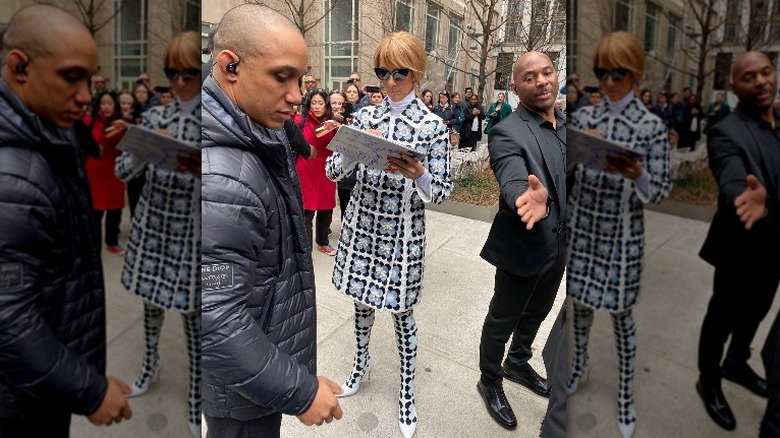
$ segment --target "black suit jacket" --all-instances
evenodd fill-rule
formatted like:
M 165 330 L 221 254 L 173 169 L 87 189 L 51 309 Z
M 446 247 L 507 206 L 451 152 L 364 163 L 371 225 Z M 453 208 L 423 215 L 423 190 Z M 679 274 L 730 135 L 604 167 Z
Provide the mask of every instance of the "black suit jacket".
M 514 112 L 491 130 L 488 144 L 491 166 L 499 183 L 501 192 L 500 206 L 481 254 L 484 259 L 498 268 L 518 276 L 529 277 L 538 275 L 558 257 L 563 248 L 565 237 L 560 228 L 566 213 L 565 159 L 557 147 L 544 147 L 540 139 L 553 135 L 549 128 L 542 128 L 538 120 L 521 103 Z M 532 230 L 526 230 L 526 225 L 517 214 L 515 201 L 528 187 L 528 177 L 534 174 L 548 190 L 551 200 L 549 216 L 535 224 Z M 559 124 L 565 124 L 563 115 L 557 109 L 555 113 Z M 565 130 L 561 130 L 561 141 L 566 142 Z
M 700 254 L 704 260 L 716 267 L 722 263 L 747 262 L 754 258 L 764 257 L 770 247 L 776 252 L 779 243 L 778 230 L 780 195 L 777 188 L 780 181 L 780 163 L 767 153 L 768 148 L 780 147 L 776 144 L 759 144 L 759 122 L 739 106 L 733 113 L 712 127 L 708 134 L 708 154 L 710 167 L 718 183 L 719 189 L 718 207 Z M 766 217 L 756 222 L 750 231 L 744 230 L 744 225 L 738 218 L 734 204 L 735 200 L 747 187 L 746 179 L 748 174 L 753 174 L 767 190 L 768 194 L 767 200 L 768 212 Z

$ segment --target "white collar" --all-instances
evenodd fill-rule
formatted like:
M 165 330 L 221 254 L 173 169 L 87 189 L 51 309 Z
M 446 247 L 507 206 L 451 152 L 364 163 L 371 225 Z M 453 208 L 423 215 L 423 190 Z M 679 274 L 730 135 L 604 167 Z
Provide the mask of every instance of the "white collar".
M 413 89 L 409 94 L 400 101 L 395 103 L 388 95 L 388 102 L 390 107 L 391 115 L 395 117 L 400 116 L 403 111 L 416 97 Z
M 626 95 L 617 101 L 612 101 L 608 96 L 606 99 L 609 105 L 610 112 L 610 116 L 614 117 L 619 115 L 627 106 L 634 98 L 633 91 L 629 91 Z

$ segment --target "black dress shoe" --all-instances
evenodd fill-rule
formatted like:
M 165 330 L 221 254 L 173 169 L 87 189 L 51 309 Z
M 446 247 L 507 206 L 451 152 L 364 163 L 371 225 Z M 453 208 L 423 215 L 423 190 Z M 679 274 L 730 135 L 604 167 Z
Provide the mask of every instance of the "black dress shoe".
M 498 386 L 484 384 L 480 378 L 477 385 L 477 389 L 484 401 L 491 417 L 503 427 L 507 429 L 512 430 L 517 427 L 517 421 L 512 409 L 507 400 L 502 387 Z
M 740 385 L 746 388 L 757 395 L 766 398 L 768 397 L 768 393 L 766 380 L 757 375 L 746 362 L 739 365 L 734 365 L 728 361 L 724 361 L 722 369 L 722 374 L 724 378 Z
M 713 385 L 711 386 L 702 384 L 700 379 L 696 384 L 696 388 L 698 393 L 703 400 L 706 411 L 716 424 L 727 430 L 734 430 L 736 426 L 736 420 L 731 410 L 719 385 Z
M 518 368 L 508 362 L 504 362 L 503 367 L 503 373 L 506 378 L 510 380 L 526 387 L 536 394 L 549 398 L 551 391 L 546 379 L 542 378 L 527 362 Z

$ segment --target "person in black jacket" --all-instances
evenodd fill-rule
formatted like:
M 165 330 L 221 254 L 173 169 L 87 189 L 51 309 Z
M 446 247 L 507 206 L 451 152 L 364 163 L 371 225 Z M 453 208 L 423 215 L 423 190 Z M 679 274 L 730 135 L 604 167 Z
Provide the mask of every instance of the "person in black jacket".
M 104 286 L 99 240 L 93 224 L 90 197 L 81 151 L 72 128 L 90 101 L 88 78 L 96 71 L 97 47 L 89 32 L 76 18 L 53 6 L 33 5 L 18 10 L 11 19 L 3 39 L 4 54 L 0 87 L 0 435 L 4 438 L 31 437 L 69 437 L 71 414 L 85 415 L 95 425 L 105 425 L 131 418 L 132 413 L 126 398 L 130 386 L 112 376 L 105 376 L 106 340 Z
M 469 148 L 475 151 L 476 147 L 476 143 L 482 139 L 482 122 L 485 117 L 484 111 L 480 105 L 478 95 L 472 94 L 469 98 L 462 127 L 461 136 L 459 147 L 461 149 Z
M 546 380 L 539 376 L 528 362 L 532 355 L 531 345 L 542 322 L 552 308 L 565 269 L 566 215 L 565 155 L 566 132 L 563 113 L 553 108 L 558 90 L 557 73 L 549 57 L 539 52 L 527 52 L 520 57 L 513 67 L 513 87 L 521 102 L 513 113 L 490 131 L 488 144 L 491 165 L 501 188 L 500 206 L 480 256 L 496 267 L 494 294 L 482 329 L 479 364 L 481 373 L 477 388 L 485 403 L 489 413 L 503 428 L 512 429 L 517 428 L 517 420 L 503 390 L 503 377 L 524 386 L 544 397 L 555 396 L 550 400 L 544 436 L 565 436 L 566 410 L 564 382 L 566 371 L 564 364 L 566 354 L 557 353 L 556 342 L 565 342 L 563 324 L 565 317 L 561 315 L 549 339 L 552 344 L 545 356 L 557 359 L 558 363 L 546 363 L 551 383 L 558 385 L 551 390 Z M 506 344 L 511 336 L 512 341 L 505 359 Z
M 747 52 L 737 57 L 732 67 L 731 88 L 740 100 L 735 111 L 712 127 L 707 138 L 707 149 L 710 167 L 718 183 L 719 193 L 717 209 L 699 256 L 714 266 L 713 291 L 701 328 L 698 357 L 699 378 L 695 386 L 704 403 L 706 411 L 717 425 L 727 430 L 736 428 L 736 420 L 721 389 L 722 378 L 735 382 L 761 397 L 767 397 L 770 393 L 766 380 L 753 371 L 748 363 L 751 353 L 751 345 L 759 325 L 770 309 L 780 281 L 780 194 L 780 128 L 780 112 L 772 108 L 778 82 L 774 66 L 767 56 L 758 52 Z M 776 381 L 771 393 L 776 407 L 780 397 Z M 724 347 L 730 336 L 729 345 L 724 358 Z
M 316 374 L 316 312 L 313 265 L 306 229 L 300 187 L 289 143 L 281 128 L 301 99 L 296 80 L 306 71 L 308 49 L 300 31 L 287 18 L 265 6 L 243 3 L 224 14 L 215 38 L 215 64 L 210 77 L 203 84 L 202 99 L 202 337 L 203 408 L 209 437 L 226 438 L 244 436 L 279 437 L 282 414 L 296 415 L 305 425 L 320 424 L 341 418 L 342 412 L 334 394 L 342 393 L 339 384 Z

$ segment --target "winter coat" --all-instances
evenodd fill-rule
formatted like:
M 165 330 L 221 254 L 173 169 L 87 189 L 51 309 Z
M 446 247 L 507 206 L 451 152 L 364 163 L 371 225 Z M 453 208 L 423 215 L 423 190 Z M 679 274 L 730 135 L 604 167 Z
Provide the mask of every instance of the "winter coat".
M 129 153 L 122 153 L 115 165 L 116 175 L 124 182 L 143 174 L 145 181 L 133 217 L 121 279 L 123 286 L 129 291 L 158 307 L 189 313 L 200 309 L 199 254 L 201 241 L 200 198 L 200 180 L 186 172 L 178 172 L 138 161 Z M 183 114 L 177 97 L 169 106 L 155 106 L 145 113 L 142 126 L 150 130 L 162 129 L 170 132 L 173 138 L 195 144 L 200 141 L 200 104 L 188 114 Z
M 482 139 L 482 122 L 485 117 L 484 113 L 478 102 L 476 106 L 469 105 L 466 110 L 462 127 L 460 147 L 473 147 L 476 143 Z M 475 119 L 478 120 L 476 132 L 472 130 L 472 126 Z M 479 113 L 475 116 L 473 113 L 473 109 L 478 109 Z
M 293 415 L 301 414 L 310 407 L 319 385 L 316 376 L 316 313 L 313 268 L 298 180 L 288 142 L 283 130 L 269 130 L 257 125 L 239 110 L 211 78 L 207 78 L 202 92 L 202 237 L 202 332 L 203 412 L 208 416 L 241 420 L 255 419 L 277 412 Z
M 104 284 L 99 241 L 94 225 L 88 185 L 80 150 L 72 130 L 60 130 L 45 125 L 8 87 L 4 80 L 0 78 L 0 417 L 9 418 L 39 417 L 45 412 L 87 415 L 97 410 L 107 390 L 105 374 L 106 340 Z
M 316 148 L 316 156 L 308 159 L 298 155 L 295 163 L 300 180 L 305 210 L 331 210 L 335 208 L 336 202 L 336 183 L 328 179 L 325 173 L 325 162 L 333 152 L 326 147 L 335 135 L 337 130 L 333 130 L 320 137 L 315 136 L 315 129 L 324 121 L 317 118 L 311 111 L 302 129 L 303 135 L 307 142 Z M 295 123 L 300 126 L 301 116 L 296 116 Z
M 124 135 L 124 132 L 119 132 L 109 137 L 106 133 L 106 128 L 111 127 L 112 123 L 101 113 L 93 120 L 91 115 L 84 116 L 84 123 L 87 127 L 91 127 L 91 133 L 93 138 L 103 149 L 102 155 L 98 158 L 89 157 L 86 161 L 86 168 L 92 195 L 93 209 L 98 210 L 122 210 L 125 205 L 125 184 L 116 177 L 114 170 L 115 162 L 121 152 L 115 147 Z
M 598 105 L 584 107 L 573 115 L 572 126 L 582 130 L 597 129 L 603 137 L 643 154 L 640 163 L 649 174 L 649 198 L 641 200 L 634 182 L 617 173 L 612 173 L 578 164 L 574 172 L 574 184 L 569 196 L 569 259 L 566 271 L 567 279 L 567 295 L 584 305 L 599 310 L 606 310 L 617 313 L 630 309 L 637 301 L 644 259 L 644 219 L 643 204 L 648 203 L 660 204 L 671 191 L 670 171 L 671 167 L 667 129 L 659 118 L 650 112 L 635 96 L 617 117 L 610 116 L 610 108 L 607 99 Z
M 495 116 L 489 116 L 494 112 L 496 112 L 497 102 L 492 103 L 488 111 L 487 112 L 488 122 L 484 132 L 485 134 L 489 134 L 492 127 L 499 122 L 512 113 L 512 109 L 509 103 L 505 101 L 502 105 L 500 109 Z
M 342 154 L 335 153 L 327 160 L 326 169 L 328 177 L 337 181 L 344 177 L 352 168 L 356 168 L 357 181 L 344 215 L 332 280 L 337 290 L 370 307 L 393 312 L 405 312 L 418 302 L 423 282 L 425 243 L 425 210 L 424 201 L 418 192 L 417 183 L 398 173 L 388 173 L 353 163 L 345 165 Z M 420 99 L 413 100 L 397 118 L 390 113 L 389 100 L 385 99 L 380 105 L 363 109 L 356 115 L 353 126 L 359 129 L 377 129 L 386 138 L 407 145 L 425 156 L 422 163 L 431 174 L 430 197 L 425 202 L 441 203 L 448 197 L 454 187 L 450 179 L 450 147 L 449 134 L 442 120 L 428 110 Z

